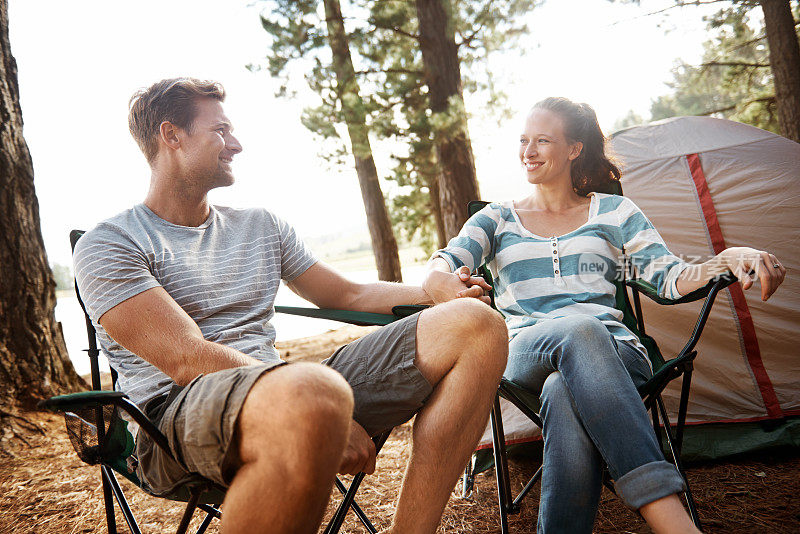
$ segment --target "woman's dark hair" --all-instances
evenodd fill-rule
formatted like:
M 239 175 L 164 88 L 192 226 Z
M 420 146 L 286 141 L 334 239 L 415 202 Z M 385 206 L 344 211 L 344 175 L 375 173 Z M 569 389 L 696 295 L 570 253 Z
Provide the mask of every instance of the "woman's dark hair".
M 587 103 L 575 103 L 563 97 L 549 97 L 535 104 L 533 109 L 544 109 L 556 113 L 563 119 L 567 140 L 571 143 L 581 142 L 583 146 L 580 155 L 571 163 L 571 178 L 574 191 L 582 197 L 591 192 L 596 192 L 618 194 L 621 189 L 619 183 L 621 173 L 619 169 L 605 153 L 606 139 L 599 126 L 595 112 Z

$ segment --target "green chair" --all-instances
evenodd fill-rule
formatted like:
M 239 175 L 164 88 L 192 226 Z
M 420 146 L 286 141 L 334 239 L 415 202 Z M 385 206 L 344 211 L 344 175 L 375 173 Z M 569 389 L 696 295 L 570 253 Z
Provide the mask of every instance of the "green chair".
M 96 333 L 76 286 L 76 294 L 85 316 L 89 347 L 86 351 L 90 359 L 92 390 L 52 397 L 40 403 L 42 408 L 63 412 L 69 438 L 78 456 L 86 463 L 100 466 L 108 533 L 117 533 L 114 505 L 116 501 L 131 532 L 137 534 L 141 531 L 115 474 L 121 475 L 140 488 L 144 489 L 135 472 L 137 461 L 134 455 L 134 439 L 120 413 L 123 412 L 153 439 L 154 443 L 172 457 L 166 438 L 144 413 L 120 391 L 102 391 L 98 360 L 100 352 L 97 345 Z M 172 494 L 161 497 L 174 501 L 186 502 L 187 506 L 177 529 L 178 534 L 185 533 L 194 514 L 198 508 L 206 514 L 196 533 L 203 534 L 213 519 L 222 517 L 219 507 L 224 499 L 226 489 L 200 476 L 180 487 Z M 358 325 L 384 325 L 421 310 L 415 306 L 398 306 L 389 314 L 276 306 L 276 312 L 333 320 Z M 334 534 L 338 532 L 348 511 L 352 509 L 369 532 L 373 534 L 377 531 L 354 499 L 365 473 L 358 473 L 347 488 L 337 476 L 335 484 L 344 497 L 336 513 L 325 530 L 325 534 Z M 373 438 L 377 452 L 382 448 L 391 430 Z M 74 230 L 69 234 L 72 249 L 84 232 Z M 116 383 L 117 374 L 111 369 L 112 383 Z
M 675 300 L 660 298 L 655 287 L 645 281 L 628 278 L 626 267 L 624 280 L 616 281 L 616 308 L 623 312 L 623 324 L 637 335 L 647 350 L 655 374 L 637 389 L 651 414 L 656 435 L 663 444 L 661 420 L 669 454 L 688 487 L 684 494 L 691 518 L 697 527 L 701 527 L 694 500 L 683 469 L 680 456 L 694 361 L 697 355 L 695 348 L 707 320 L 717 294 L 723 289 L 737 280 L 732 274 L 724 275 L 710 282 L 706 286 Z M 492 443 L 500 509 L 501 531 L 508 534 L 508 514 L 519 513 L 520 503 L 541 477 L 542 467 L 537 471 L 515 498 L 511 492 L 506 450 L 500 405 L 500 397 L 506 399 L 541 428 L 542 423 L 537 412 L 539 405 L 539 397 L 503 377 L 500 383 L 490 418 L 492 433 Z M 691 336 L 679 354 L 668 360 L 664 359 L 654 339 L 646 334 L 639 294 L 646 296 L 661 305 L 675 305 L 705 299 Z M 678 378 L 682 378 L 677 425 L 673 430 L 661 394 L 668 384 Z M 474 483 L 474 473 L 469 465 L 465 474 L 463 490 L 465 495 L 470 491 Z M 469 214 L 473 215 L 482 209 L 489 202 L 474 201 L 469 204 Z M 492 285 L 491 275 L 485 263 L 477 271 Z M 614 489 L 606 470 L 604 474 L 604 483 L 613 493 Z M 621 186 L 617 183 L 610 193 L 622 195 Z M 632 294 L 633 307 L 628 292 L 629 288 Z

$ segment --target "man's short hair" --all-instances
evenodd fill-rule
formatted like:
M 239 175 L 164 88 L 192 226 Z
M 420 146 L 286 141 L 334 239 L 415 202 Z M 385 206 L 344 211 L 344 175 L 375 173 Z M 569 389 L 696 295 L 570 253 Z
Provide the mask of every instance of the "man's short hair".
M 187 77 L 160 80 L 147 88 L 138 90 L 130 99 L 128 123 L 130 132 L 144 154 L 148 162 L 152 164 L 158 152 L 158 140 L 161 122 L 167 121 L 190 132 L 196 115 L 196 99 L 204 97 L 224 101 L 225 93 L 223 86 L 218 82 Z

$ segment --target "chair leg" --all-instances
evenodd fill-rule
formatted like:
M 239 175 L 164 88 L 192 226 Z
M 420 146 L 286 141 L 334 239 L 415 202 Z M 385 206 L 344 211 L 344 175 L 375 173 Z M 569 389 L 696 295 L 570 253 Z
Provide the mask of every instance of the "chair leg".
M 683 434 L 687 411 L 689 393 L 691 385 L 693 366 L 692 362 L 687 362 L 684 367 L 684 372 L 682 382 L 681 393 L 676 431 L 676 446 L 679 457 L 682 449 Z
M 663 446 L 663 440 L 660 425 L 657 407 L 653 404 L 651 408 L 651 413 L 653 424 L 654 431 L 656 435 L 659 447 L 662 448 Z
M 462 479 L 462 492 L 461 499 L 467 499 L 471 498 L 474 485 L 473 461 L 472 457 L 466 466 Z
M 508 534 L 509 530 L 508 523 L 508 503 L 510 499 L 510 485 L 502 421 L 502 416 L 500 406 L 499 396 L 496 396 L 490 417 L 491 421 L 493 441 L 493 446 L 498 497 L 500 511 L 501 529 L 502 534 Z
M 354 501 L 355 495 L 366 473 L 361 472 L 354 476 L 349 488 L 345 490 L 344 486 L 338 478 L 335 479 L 336 486 L 344 495 L 343 499 L 333 518 L 325 530 L 323 534 L 337 534 L 341 527 L 348 511 L 352 507 L 364 526 L 372 534 L 376 534 L 377 530 L 375 528 L 360 508 Z M 376 449 L 376 454 L 378 454 L 391 433 L 391 429 L 373 438 Z
M 511 506 L 513 510 L 517 511 L 519 510 L 521 501 L 526 497 L 529 492 L 542 476 L 543 466 L 540 466 L 536 472 L 518 495 L 513 501 Z
M 215 516 L 211 513 L 207 513 L 207 514 L 203 521 L 199 527 L 195 534 L 204 534 L 210 524 L 213 520 Z
M 106 474 L 101 467 L 101 477 L 104 501 L 107 521 L 108 533 L 111 534 L 117 534 L 114 506 L 114 499 L 112 490 L 109 482 L 106 477 Z
M 202 490 L 201 488 L 193 488 L 191 491 L 191 495 L 181 520 L 175 534 L 185 534 L 187 530 L 198 504 Z
M 343 495 L 343 499 L 334 516 L 325 531 L 325 534 L 335 534 L 339 531 L 350 508 L 352 508 L 354 512 L 370 534 L 375 534 L 377 530 L 360 507 L 354 500 L 356 493 L 364 477 L 364 473 L 358 473 L 353 479 L 349 488 L 347 489 L 338 477 L 335 478 L 335 484 L 337 488 Z
M 141 534 L 141 532 L 119 484 L 111 469 L 104 465 L 100 465 L 104 476 L 108 481 L 120 508 L 132 534 Z
M 690 516 L 697 529 L 702 530 L 701 524 L 694 499 L 690 489 L 687 477 L 683 468 L 679 453 L 676 447 L 675 439 L 673 436 L 667 412 L 660 394 L 656 399 L 656 403 L 662 419 L 664 422 L 664 427 L 670 451 L 673 457 L 673 462 L 675 465 L 684 481 L 686 488 L 684 494 Z
M 198 508 L 206 513 L 206 516 L 196 532 L 196 534 L 203 534 L 214 519 L 221 519 L 222 515 L 220 510 L 212 505 L 206 504 L 198 504 Z
M 602 483 L 613 495 L 617 495 L 617 493 L 612 480 L 609 472 L 607 466 L 604 465 L 603 469 L 602 478 L 601 476 Z

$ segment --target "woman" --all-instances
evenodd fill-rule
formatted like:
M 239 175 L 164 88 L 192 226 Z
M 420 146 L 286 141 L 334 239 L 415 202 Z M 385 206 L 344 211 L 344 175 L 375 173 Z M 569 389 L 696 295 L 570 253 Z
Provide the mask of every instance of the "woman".
M 605 141 L 592 108 L 561 98 L 549 98 L 535 105 L 528 115 L 520 141 L 519 158 L 532 189 L 530 196 L 518 201 L 489 204 L 467 222 L 458 237 L 433 256 L 424 287 L 437 303 L 459 297 L 482 297 L 487 283 L 468 274 L 487 261 L 495 283 L 495 303 L 506 319 L 511 339 L 506 378 L 539 394 L 543 424 L 544 454 L 538 532 L 591 532 L 601 492 L 601 464 L 605 461 L 621 498 L 640 513 L 655 532 L 696 532 L 677 495 L 685 486 L 676 468 L 665 460 L 636 388 L 652 375 L 643 345 L 622 323 L 622 313 L 615 309 L 614 277 L 621 273 L 623 250 L 637 270 L 637 276 L 654 284 L 663 297 L 676 298 L 701 287 L 719 274 L 732 270 L 746 290 L 754 284 L 753 274 L 760 280 L 763 300 L 768 299 L 785 277 L 785 270 L 774 255 L 751 248 L 729 248 L 703 264 L 689 265 L 671 254 L 653 225 L 630 199 L 604 193 L 621 174 L 604 153 Z

